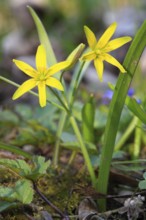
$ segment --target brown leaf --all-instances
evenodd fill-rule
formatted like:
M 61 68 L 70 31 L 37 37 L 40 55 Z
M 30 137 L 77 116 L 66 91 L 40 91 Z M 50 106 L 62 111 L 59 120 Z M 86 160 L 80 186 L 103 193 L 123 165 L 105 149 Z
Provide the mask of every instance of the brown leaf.
M 97 216 L 97 212 L 98 214 L 96 203 L 89 197 L 87 198 L 86 198 L 83 200 L 81 202 L 79 206 L 78 211 L 79 220 L 90 220 L 94 218 L 93 217 Z M 93 219 L 98 219 L 99 218 L 95 218 Z

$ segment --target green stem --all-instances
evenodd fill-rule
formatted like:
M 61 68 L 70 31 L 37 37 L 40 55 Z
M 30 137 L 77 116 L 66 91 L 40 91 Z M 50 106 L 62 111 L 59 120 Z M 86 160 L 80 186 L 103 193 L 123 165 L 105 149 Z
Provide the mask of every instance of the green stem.
M 69 110 L 67 101 L 65 100 L 64 93 L 62 93 L 62 96 L 64 100 L 61 99 L 61 98 L 57 92 L 56 92 L 51 88 L 50 88 L 52 92 L 63 106 L 66 112 L 62 112 L 59 123 L 56 136 L 56 140 L 54 154 L 53 161 L 54 167 L 57 167 L 58 165 L 59 156 L 60 144 L 60 139 L 65 123 L 67 114 L 68 115 L 70 115 L 70 110 Z
M 76 76 L 75 77 L 72 81 L 72 83 L 70 87 L 69 100 L 70 106 L 72 106 L 74 102 L 76 94 L 77 94 L 77 89 L 80 81 L 80 77 L 83 70 L 83 68 L 85 64 L 85 62 L 82 62 L 82 63 L 78 71 Z
M 132 120 L 128 127 L 121 138 L 118 142 L 115 147 L 115 151 L 119 151 L 126 141 L 135 128 L 137 124 L 139 119 L 135 116 Z
M 70 121 L 77 138 L 80 145 L 81 149 L 85 162 L 86 165 L 88 169 L 88 171 L 90 175 L 93 186 L 96 187 L 96 179 L 93 167 L 92 166 L 90 158 L 86 147 L 83 141 L 83 138 L 82 137 L 76 121 L 74 117 L 71 115 L 71 111 L 70 113 L 67 106 L 67 110 L 66 111 L 69 117 L 70 117 Z M 60 126 L 59 133 L 61 134 L 64 124 L 61 124 Z M 57 151 L 59 151 L 59 144 L 57 147 Z M 58 152 L 55 154 L 57 154 L 56 157 L 58 157 Z M 58 95 L 57 97 L 58 99 L 58 96 L 60 101 L 60 97 Z M 66 117 L 66 115 L 63 116 Z M 65 117 L 64 120 L 65 122 Z M 55 92 L 54 94 L 56 94 Z M 55 160 L 57 160 L 56 158 Z
M 93 186 L 96 187 L 96 182 L 97 184 L 96 178 L 93 167 L 91 163 L 91 161 L 86 147 L 84 143 L 80 132 L 76 121 L 74 117 L 72 115 L 70 118 L 70 121 L 76 135 L 80 145 L 82 153 L 84 157 L 85 163 L 88 169 L 88 171 L 90 175 Z
M 123 65 L 127 71 L 127 73 L 125 74 L 120 74 L 120 75 L 115 88 L 113 97 L 111 102 L 106 126 L 105 131 L 104 140 L 104 144 L 102 149 L 101 160 L 99 171 L 98 182 L 98 192 L 104 194 L 108 193 L 107 192 L 109 175 L 111 162 L 114 149 L 115 141 L 121 114 L 125 101 L 129 86 L 134 75 L 137 66 L 141 55 L 146 45 L 146 21 L 145 21 L 137 33 L 129 49 L 125 59 Z M 102 200 L 100 206 L 101 204 L 101 209 L 103 212 L 106 208 L 106 205 L 105 200 Z
M 71 155 L 68 162 L 68 167 L 71 166 L 72 163 L 75 158 L 76 154 L 77 156 L 77 151 L 74 150 L 71 154 Z
M 0 142 L 0 149 L 1 149 L 14 153 L 22 156 L 28 159 L 31 159 L 33 157 L 28 153 L 26 152 L 21 150 L 20 148 L 10 145 Z
M 70 118 L 70 121 L 77 138 L 80 145 L 81 149 L 85 162 L 86 165 L 88 169 L 88 171 L 90 175 L 93 186 L 96 187 L 96 179 L 93 167 L 91 163 L 91 161 L 86 147 L 83 141 L 83 139 L 80 132 L 76 121 L 74 117 L 70 114 L 73 114 L 69 111 L 68 106 L 64 109 L 66 109 L 66 112 Z M 66 106 L 60 97 L 61 96 L 58 96 L 54 90 L 53 92 L 55 96 L 56 94 L 56 96 L 63 105 Z M 61 124 L 60 126 L 61 128 L 59 130 L 60 136 L 61 134 L 61 132 L 64 126 L 64 124 Z M 66 115 L 63 116 L 66 117 Z M 58 154 L 58 153 L 59 152 L 55 153 Z M 59 155 L 55 156 L 58 157 L 58 156 Z M 65 117 L 64 120 L 65 122 Z M 58 145 L 57 148 L 59 147 Z M 58 148 L 57 151 L 59 150 Z M 67 102 L 66 103 L 67 105 Z
M 65 104 L 64 102 L 61 98 L 59 94 L 58 93 L 54 91 L 55 90 L 50 87 L 50 89 L 52 92 L 56 97 L 59 101 L 60 103 L 68 114 L 70 114 L 70 110 L 69 110 L 67 102 L 65 100 Z M 64 98 L 64 95 L 63 96 Z
M 133 157 L 134 159 L 138 159 L 140 152 L 141 141 L 142 135 L 142 129 L 141 125 L 142 127 L 142 123 L 138 118 L 137 125 L 137 126 L 135 130 L 135 135 L 134 146 Z
M 18 88 L 19 86 L 20 88 L 20 84 L 18 84 L 2 76 L 0 76 L 0 79 Z M 47 99 L 47 102 L 53 105 L 62 110 L 66 110 L 64 108 L 56 103 L 51 101 Z M 39 96 L 38 93 L 32 91 L 28 91 L 29 93 L 37 97 Z
M 65 123 L 67 114 L 65 114 L 67 113 L 63 111 L 61 114 L 60 120 L 58 126 L 56 137 L 57 139 L 55 145 L 54 155 L 53 160 L 54 167 L 57 167 L 58 165 L 59 152 L 60 148 L 60 139 Z
M 60 119 L 57 131 L 57 139 L 55 144 L 55 148 L 53 161 L 55 168 L 58 164 L 59 153 L 60 145 L 60 137 L 62 133 L 65 123 L 66 119 L 68 114 L 67 114 L 64 112 L 60 118 Z M 69 97 L 68 97 L 70 105 L 70 110 L 72 107 L 73 103 L 75 99 L 75 93 L 79 84 L 80 78 L 85 62 L 81 62 L 83 63 L 81 64 L 79 70 L 75 73 L 71 82 L 70 88 L 69 91 Z M 66 105 L 67 107 L 68 105 L 68 104 L 64 95 L 64 101 Z M 62 81 L 62 76 L 63 78 L 64 70 L 61 75 L 60 81 Z M 67 111 L 65 112 L 68 112 L 68 108 Z

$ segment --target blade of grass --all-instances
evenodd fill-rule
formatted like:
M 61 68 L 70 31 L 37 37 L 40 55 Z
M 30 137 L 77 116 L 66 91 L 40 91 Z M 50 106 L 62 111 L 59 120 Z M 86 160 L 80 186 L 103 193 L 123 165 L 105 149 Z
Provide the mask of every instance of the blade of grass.
M 47 63 L 49 67 L 57 63 L 57 61 L 54 51 L 52 47 L 51 42 L 47 33 L 41 21 L 35 11 L 29 6 L 27 6 L 32 17 L 36 26 L 39 38 L 40 43 L 44 45 L 46 52 L 47 59 Z M 54 98 L 54 96 L 51 90 L 50 91 L 50 87 L 47 87 L 47 91 L 49 92 L 49 100 L 53 100 Z M 61 73 L 62 72 L 58 72 L 55 77 L 58 79 L 60 79 Z M 62 84 L 63 83 L 64 88 L 65 88 L 65 84 L 63 80 Z M 59 92 L 58 90 L 58 94 L 61 94 L 60 90 Z
M 133 159 L 138 159 L 140 155 L 141 141 L 142 141 L 141 137 L 142 139 L 142 131 L 143 133 L 142 128 L 142 122 L 139 120 L 137 124 L 137 126 L 135 130 L 134 144 L 133 155 Z
M 128 127 L 125 129 L 124 133 L 120 139 L 117 143 L 115 147 L 115 151 L 119 151 L 127 140 L 131 134 L 134 130 L 138 123 L 139 119 L 135 116 L 134 116 Z
M 24 151 L 19 148 L 18 147 L 3 143 L 4 142 L 0 142 L 0 149 L 1 149 L 14 153 L 22 156 L 28 159 L 31 159 L 32 157 L 32 155 Z
M 38 33 L 40 42 L 42 43 L 40 44 L 43 44 L 47 52 L 47 62 L 49 66 L 51 66 L 57 62 L 56 57 L 53 50 L 52 46 L 50 42 L 49 37 L 41 21 L 35 11 L 29 6 L 27 6 L 34 20 Z

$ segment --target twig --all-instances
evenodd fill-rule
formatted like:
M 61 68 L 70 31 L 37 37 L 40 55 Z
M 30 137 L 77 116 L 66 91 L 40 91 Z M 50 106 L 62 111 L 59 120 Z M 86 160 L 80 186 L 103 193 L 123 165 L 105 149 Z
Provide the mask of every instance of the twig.
M 129 198 L 135 196 L 142 195 L 146 195 L 146 191 L 140 191 L 142 192 L 137 192 L 132 194 L 120 195 L 110 195 L 104 196 L 108 199 L 114 198 L 112 199 L 117 198 Z M 102 197 L 101 196 L 101 198 L 102 198 Z
M 69 220 L 69 217 L 67 216 L 59 209 L 46 198 L 40 191 L 37 186 L 35 182 L 33 180 L 33 185 L 34 189 L 41 198 L 53 209 L 65 220 Z

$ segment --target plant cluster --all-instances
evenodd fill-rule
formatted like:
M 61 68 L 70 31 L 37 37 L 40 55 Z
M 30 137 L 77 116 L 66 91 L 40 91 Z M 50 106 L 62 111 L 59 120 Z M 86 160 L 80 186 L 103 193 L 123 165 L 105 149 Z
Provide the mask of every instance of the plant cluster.
M 53 49 L 46 32 L 40 20 L 32 8 L 28 7 L 36 25 L 40 41 L 40 45 L 38 46 L 35 59 L 36 61 L 36 69 L 23 61 L 14 59 L 13 61 L 18 68 L 29 77 L 21 86 L 0 75 L 0 79 L 18 87 L 13 96 L 13 100 L 17 99 L 29 91 L 33 95 L 38 97 L 40 106 L 47 108 L 47 104 L 54 106 L 61 114 L 56 134 L 56 139 L 52 163 L 55 167 L 58 166 L 59 154 L 60 148 L 62 143 L 61 140 L 64 129 L 66 123 L 69 123 L 74 134 L 74 143 L 77 143 L 77 147 L 82 154 L 84 159 L 84 163 L 87 168 L 91 181 L 93 187 L 101 194 L 107 194 L 109 174 L 113 155 L 114 155 L 114 149 L 119 150 L 124 142 L 128 134 L 138 125 L 142 127 L 142 124 L 146 124 L 146 115 L 142 103 L 139 104 L 135 98 L 128 95 L 128 91 L 139 61 L 141 55 L 145 47 L 146 43 L 145 35 L 146 33 L 146 21 L 140 28 L 131 44 L 122 66 L 118 61 L 108 53 L 116 49 L 133 40 L 129 36 L 122 37 L 115 39 L 111 39 L 115 32 L 117 25 L 116 21 L 110 25 L 100 38 L 97 40 L 95 35 L 88 26 L 83 26 L 89 47 L 84 50 L 85 45 L 82 43 L 75 48 L 65 61 L 57 62 Z M 101 155 L 99 163 L 99 170 L 98 177 L 95 173 L 94 167 L 90 152 L 94 152 L 94 156 L 100 156 L 96 148 L 94 130 L 94 126 L 96 118 L 96 108 L 93 94 L 90 95 L 89 99 L 83 106 L 81 110 L 81 118 L 82 130 L 74 114 L 74 106 L 79 86 L 85 72 L 92 61 L 93 61 L 99 80 L 102 81 L 104 70 L 104 63 L 105 61 L 115 66 L 121 71 L 117 81 L 116 85 L 108 84 L 112 92 L 112 97 L 108 112 L 108 116 L 105 128 L 103 144 L 101 151 Z M 29 154 L 21 150 L 17 147 L 0 142 L 0 148 L 16 153 L 30 160 L 32 164 L 29 164 L 22 159 L 12 160 L 4 159 L 0 159 L 0 165 L 14 172 L 18 179 L 13 187 L 0 187 L 0 198 L 4 200 L 1 204 L 0 210 L 3 210 L 17 202 L 21 202 L 24 204 L 29 204 L 33 198 L 34 189 L 38 192 L 36 185 L 37 179 L 46 172 L 50 165 L 50 160 L 45 162 L 45 158 L 40 156 L 33 157 Z M 115 141 L 123 108 L 125 105 L 134 116 L 130 124 L 125 133 L 125 135 L 119 144 L 115 146 Z M 65 71 L 75 69 L 69 86 L 67 87 L 63 78 Z M 99 204 L 102 211 L 106 210 L 106 202 L 104 198 Z M 139 184 L 139 188 L 146 189 L 145 179 Z M 76 148 L 72 146 L 73 156 L 76 154 Z M 31 90 L 36 87 L 38 88 L 38 93 Z M 56 210 L 60 214 L 63 218 L 63 214 Z

